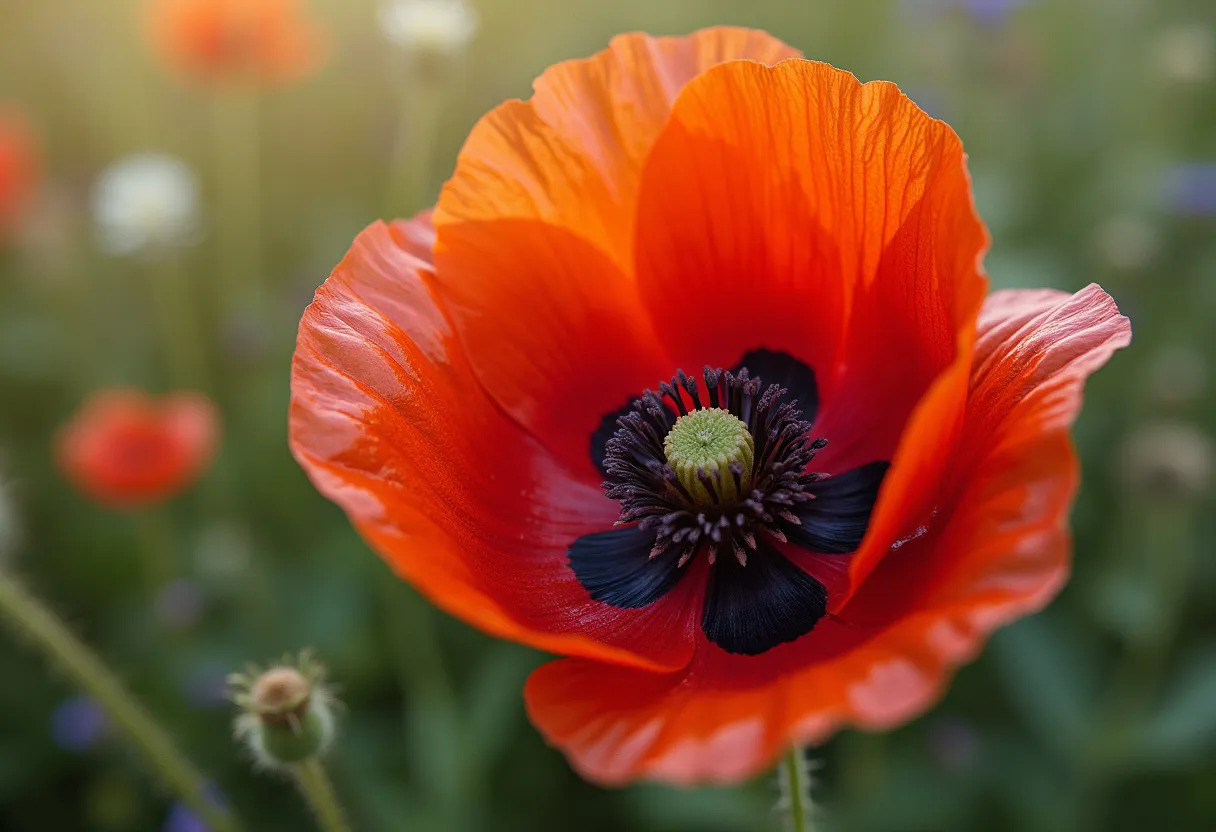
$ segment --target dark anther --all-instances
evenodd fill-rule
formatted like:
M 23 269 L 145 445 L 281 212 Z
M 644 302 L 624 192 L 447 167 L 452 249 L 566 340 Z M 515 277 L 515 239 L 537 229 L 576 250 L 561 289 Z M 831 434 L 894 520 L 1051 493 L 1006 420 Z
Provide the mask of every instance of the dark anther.
M 760 536 L 783 542 L 801 523 L 795 509 L 813 498 L 807 487 L 827 477 L 805 469 L 827 440 L 809 438 L 810 425 L 794 403 L 781 401 L 787 390 L 775 384 L 766 385 L 743 367 L 736 373 L 706 366 L 701 377 L 706 392 L 703 399 L 698 380 L 681 371 L 635 401 L 631 411 L 617 420 L 618 430 L 606 445 L 604 461 L 606 495 L 621 502 L 618 524 L 634 524 L 655 536 L 648 555 L 650 559 L 671 555 L 681 567 L 702 551 L 712 563 L 722 556 L 746 566 Z M 708 408 L 722 408 L 744 424 L 752 437 L 753 451 L 749 467 L 735 460 L 718 468 L 697 468 L 694 477 L 684 482 L 668 462 L 664 443 L 676 417 Z

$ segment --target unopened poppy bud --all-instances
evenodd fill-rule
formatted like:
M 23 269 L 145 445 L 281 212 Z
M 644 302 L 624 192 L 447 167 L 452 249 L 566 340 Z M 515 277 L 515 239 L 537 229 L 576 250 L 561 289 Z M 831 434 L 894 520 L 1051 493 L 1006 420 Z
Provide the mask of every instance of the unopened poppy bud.
M 279 664 L 262 671 L 252 666 L 245 674 L 233 674 L 229 679 L 234 701 L 240 706 L 241 712 L 236 721 L 236 733 L 248 746 L 259 764 L 272 768 L 291 765 L 323 754 L 332 740 L 335 726 L 332 695 L 324 683 L 325 669 L 305 652 L 294 662 L 288 656 Z

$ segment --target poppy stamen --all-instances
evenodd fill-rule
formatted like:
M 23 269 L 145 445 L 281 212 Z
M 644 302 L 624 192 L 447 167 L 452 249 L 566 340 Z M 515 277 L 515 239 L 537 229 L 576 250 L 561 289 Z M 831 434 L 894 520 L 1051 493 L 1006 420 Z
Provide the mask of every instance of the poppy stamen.
M 746 567 L 749 552 L 756 552 L 758 533 L 782 543 L 789 539 L 785 530 L 802 524 L 793 508 L 813 498 L 807 487 L 827 477 L 805 469 L 827 440 L 809 438 L 811 423 L 804 420 L 798 404 L 781 401 L 788 391 L 776 383 L 766 386 L 745 367 L 735 373 L 707 366 L 702 373 L 706 394 L 703 399 L 697 379 L 681 371 L 635 400 L 630 411 L 617 420 L 618 430 L 606 444 L 604 493 L 622 504 L 617 525 L 637 523 L 639 528 L 656 533 L 650 559 L 678 551 L 677 567 L 687 564 L 700 551 L 712 565 L 720 553 Z

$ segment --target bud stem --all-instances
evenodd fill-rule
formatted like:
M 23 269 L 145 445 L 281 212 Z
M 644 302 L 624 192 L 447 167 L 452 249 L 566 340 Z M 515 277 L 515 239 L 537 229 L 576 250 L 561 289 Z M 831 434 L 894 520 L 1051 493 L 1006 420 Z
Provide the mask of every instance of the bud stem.
M 256 89 L 242 90 L 232 89 L 214 97 L 215 110 L 211 120 L 215 130 L 212 138 L 218 202 L 216 217 L 222 225 L 217 231 L 218 262 L 224 311 L 229 313 L 236 309 L 246 309 L 262 300 L 263 288 L 261 233 L 262 218 L 261 155 L 261 97 Z
M 350 827 L 347 822 L 332 785 L 319 758 L 315 756 L 295 765 L 290 769 L 301 795 L 314 814 L 322 832 L 350 832 Z
M 75 637 L 62 622 L 10 575 L 0 571 L 0 613 L 17 633 L 30 641 L 101 706 L 115 725 L 123 730 L 154 772 L 216 832 L 237 832 L 239 824 L 229 812 L 206 796 L 203 777 L 178 750 L 166 732 L 140 706 L 97 655 Z
M 164 586 L 175 574 L 174 549 L 175 536 L 172 521 L 164 506 L 152 506 L 141 510 L 134 516 L 139 554 L 142 559 L 143 578 L 149 591 L 154 592 Z
M 814 832 L 814 825 L 812 817 L 812 801 L 810 795 L 810 778 L 803 749 L 794 745 L 780 763 L 777 772 L 790 832 Z
M 438 132 L 443 115 L 446 90 L 440 79 L 418 78 L 416 68 L 416 56 L 403 55 L 400 50 L 394 50 L 393 79 L 414 75 L 413 81 L 402 86 L 404 94 L 397 100 L 398 118 L 387 180 L 384 216 L 409 216 L 426 205 L 433 204 L 435 198 L 432 192 L 431 177 Z
M 206 389 L 205 359 L 198 347 L 206 342 L 198 333 L 199 326 L 190 274 L 177 250 L 155 251 L 143 265 L 148 288 L 157 321 L 158 331 L 169 360 L 168 370 L 176 388 L 189 389 Z

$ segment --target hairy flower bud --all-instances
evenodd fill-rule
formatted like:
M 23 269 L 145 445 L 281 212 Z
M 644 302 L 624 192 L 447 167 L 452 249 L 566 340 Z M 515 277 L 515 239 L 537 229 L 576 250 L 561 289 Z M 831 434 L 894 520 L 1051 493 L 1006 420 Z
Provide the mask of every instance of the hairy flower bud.
M 251 666 L 243 674 L 232 674 L 229 679 L 233 699 L 242 710 L 235 722 L 236 736 L 247 745 L 259 764 L 269 768 L 289 766 L 323 754 L 332 740 L 335 731 L 334 698 L 325 683 L 325 668 L 306 651 L 294 659 L 290 655 L 265 670 Z

